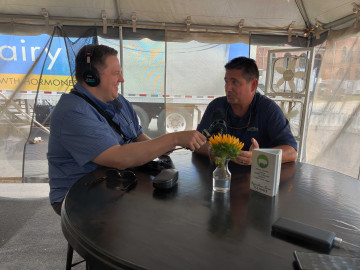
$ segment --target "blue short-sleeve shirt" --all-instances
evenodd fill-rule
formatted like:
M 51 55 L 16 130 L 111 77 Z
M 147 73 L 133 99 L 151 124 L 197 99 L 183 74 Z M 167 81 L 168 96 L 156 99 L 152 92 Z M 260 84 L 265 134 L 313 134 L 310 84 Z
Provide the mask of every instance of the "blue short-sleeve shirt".
M 234 114 L 225 96 L 217 98 L 210 102 L 197 128 L 199 132 L 209 128 L 214 119 L 213 115 L 222 109 L 227 126 L 227 133 L 236 137 L 241 141 L 244 142 L 243 150 L 248 151 L 251 145 L 251 138 L 255 138 L 258 142 L 261 148 L 272 148 L 281 145 L 290 145 L 297 151 L 297 143 L 290 129 L 290 126 L 281 109 L 274 101 L 263 95 L 256 93 L 249 109 L 243 117 L 239 117 Z
M 123 96 L 119 95 L 113 102 L 105 103 L 97 99 L 78 83 L 75 87 L 76 91 L 87 96 L 109 115 L 115 123 L 119 125 L 123 133 L 128 140 L 125 142 L 121 135 L 110 126 L 107 121 L 95 108 L 82 98 L 73 94 L 63 94 L 54 109 L 51 115 L 50 126 L 50 132 L 47 157 L 49 167 L 50 203 L 60 202 L 65 196 L 71 185 L 84 175 L 92 171 L 99 166 L 91 161 L 102 152 L 115 145 L 121 145 L 136 141 L 136 138 L 143 132 L 135 112 L 132 106 Z

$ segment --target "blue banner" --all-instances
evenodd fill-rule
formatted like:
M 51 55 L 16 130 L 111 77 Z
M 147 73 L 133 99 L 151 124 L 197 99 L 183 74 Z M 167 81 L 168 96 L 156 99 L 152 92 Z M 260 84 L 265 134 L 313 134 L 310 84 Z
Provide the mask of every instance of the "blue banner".
M 70 72 L 66 49 L 63 37 L 54 37 L 51 42 L 51 36 L 44 34 L 37 36 L 24 36 L 0 35 L 0 73 L 5 74 L 26 74 L 33 65 L 45 46 L 45 50 L 37 65 L 35 67 L 32 74 L 40 75 L 43 68 L 43 75 L 64 75 L 69 76 Z

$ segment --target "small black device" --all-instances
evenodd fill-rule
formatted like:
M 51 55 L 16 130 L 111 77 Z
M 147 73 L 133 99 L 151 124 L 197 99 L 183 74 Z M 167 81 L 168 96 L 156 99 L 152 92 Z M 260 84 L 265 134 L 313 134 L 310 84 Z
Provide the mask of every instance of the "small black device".
M 279 236 L 288 240 L 294 241 L 301 244 L 304 244 L 308 247 L 315 248 L 323 250 L 330 250 L 334 245 L 339 246 L 342 241 L 342 239 L 336 237 L 335 233 L 321 229 L 302 223 L 292 220 L 284 218 L 279 218 L 272 226 L 272 232 L 274 236 Z
M 100 83 L 100 76 L 98 70 L 92 65 L 91 60 L 92 60 L 94 51 L 95 45 L 87 45 L 85 51 L 86 63 L 84 66 L 83 79 L 86 84 L 92 87 L 95 87 L 99 85 Z
M 124 191 L 126 192 L 134 188 L 137 183 L 136 175 L 131 171 L 128 170 L 120 171 L 116 169 L 108 169 L 106 172 L 106 185 L 107 187 L 112 189 Z
M 315 269 L 319 270 L 338 269 L 360 269 L 360 258 L 347 256 L 338 256 L 323 254 L 308 252 L 294 251 L 294 256 L 298 265 L 301 270 L 306 270 Z
M 175 169 L 163 169 L 158 175 L 157 174 L 153 180 L 153 187 L 157 189 L 170 189 L 177 185 L 178 177 L 178 171 Z
M 175 168 L 173 163 L 170 157 L 165 155 L 163 155 L 158 158 L 147 163 L 143 165 L 138 167 L 140 169 L 143 171 L 145 171 L 155 176 L 159 174 L 162 170 L 167 169 L 173 169 Z

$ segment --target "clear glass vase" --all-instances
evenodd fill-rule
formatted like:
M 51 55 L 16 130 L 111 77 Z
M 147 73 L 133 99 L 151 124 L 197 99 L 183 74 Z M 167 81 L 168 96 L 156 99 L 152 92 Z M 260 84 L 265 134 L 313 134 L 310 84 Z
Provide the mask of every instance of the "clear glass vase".
M 231 174 L 228 168 L 229 159 L 224 159 L 226 160 L 218 160 L 216 163 L 218 164 L 214 171 L 213 172 L 213 191 L 225 193 L 229 191 L 230 190 Z

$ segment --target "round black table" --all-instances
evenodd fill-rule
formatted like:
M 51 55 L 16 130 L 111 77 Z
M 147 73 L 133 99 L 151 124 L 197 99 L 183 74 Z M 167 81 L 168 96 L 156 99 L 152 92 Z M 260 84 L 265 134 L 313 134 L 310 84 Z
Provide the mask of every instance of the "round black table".
M 345 175 L 319 167 L 297 162 L 282 164 L 279 193 L 276 197 L 270 197 L 250 190 L 250 168 L 229 164 L 232 177 L 230 193 L 224 194 L 212 192 L 212 172 L 215 167 L 207 158 L 187 151 L 171 153 L 171 158 L 179 173 L 178 186 L 169 192 L 160 192 L 152 187 L 152 176 L 144 172 L 136 171 L 138 183 L 133 189 L 124 194 L 115 189 L 109 188 L 104 181 L 90 188 L 85 184 L 104 175 L 106 168 L 100 168 L 82 178 L 72 186 L 66 197 L 62 211 L 62 226 L 63 232 L 70 245 L 92 265 L 97 269 L 266 269 L 293 269 L 294 263 L 293 250 L 312 251 L 307 247 L 275 237 L 271 233 L 271 224 L 281 216 L 334 232 L 345 241 L 360 245 L 360 233 L 350 226 L 360 227 L 360 181 Z M 344 245 L 342 249 L 333 248 L 329 254 L 355 256 L 360 257 L 360 249 Z

